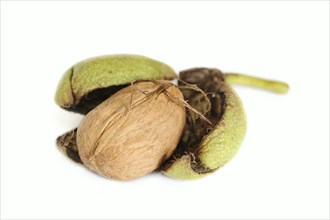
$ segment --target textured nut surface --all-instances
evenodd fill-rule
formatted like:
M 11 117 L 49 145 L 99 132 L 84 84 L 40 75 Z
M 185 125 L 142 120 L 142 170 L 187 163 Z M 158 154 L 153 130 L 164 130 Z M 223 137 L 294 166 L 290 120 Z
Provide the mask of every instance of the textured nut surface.
M 82 161 L 87 167 L 103 176 L 123 180 L 133 179 L 147 174 L 158 168 L 165 160 L 171 156 L 177 145 L 185 125 L 185 108 L 181 101 L 183 97 L 179 89 L 168 81 L 156 81 L 154 82 L 139 82 L 125 88 L 116 93 L 87 114 L 78 127 L 77 136 L 77 141 L 78 151 Z

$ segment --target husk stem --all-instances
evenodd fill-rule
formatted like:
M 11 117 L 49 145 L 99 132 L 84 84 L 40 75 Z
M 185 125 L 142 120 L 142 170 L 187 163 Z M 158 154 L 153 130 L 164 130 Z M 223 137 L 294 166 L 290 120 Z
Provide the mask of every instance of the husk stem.
M 270 80 L 265 79 L 251 76 L 242 74 L 232 73 L 226 73 L 224 74 L 225 78 L 225 81 L 230 84 L 234 84 L 248 86 L 254 87 L 270 91 L 281 94 L 283 94 L 287 93 L 289 88 L 288 84 L 287 84 L 283 82 Z

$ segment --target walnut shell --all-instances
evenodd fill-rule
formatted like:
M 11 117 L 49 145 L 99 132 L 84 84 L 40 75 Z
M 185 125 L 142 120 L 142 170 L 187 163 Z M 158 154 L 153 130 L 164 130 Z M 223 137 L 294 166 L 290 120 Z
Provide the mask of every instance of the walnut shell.
M 143 176 L 155 170 L 167 159 L 171 156 L 179 141 L 185 125 L 186 112 L 183 102 L 183 95 L 177 87 L 168 81 L 150 81 L 148 82 L 138 82 L 119 91 L 96 107 L 86 115 L 78 127 L 77 136 L 77 143 L 79 155 L 83 163 L 90 169 L 103 176 L 121 180 L 129 180 Z

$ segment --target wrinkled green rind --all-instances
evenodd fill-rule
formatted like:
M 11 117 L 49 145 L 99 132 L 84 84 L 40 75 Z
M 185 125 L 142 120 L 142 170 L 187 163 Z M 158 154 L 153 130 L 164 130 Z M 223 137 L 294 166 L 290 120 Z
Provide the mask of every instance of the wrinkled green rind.
M 229 85 L 224 85 L 226 93 L 226 108 L 223 117 L 210 134 L 206 137 L 201 145 L 198 157 L 200 158 L 202 165 L 213 171 L 225 165 L 237 152 L 244 138 L 246 129 L 246 115 L 241 101 L 237 94 L 232 89 Z M 198 173 L 193 170 L 191 166 L 191 159 L 187 154 L 178 159 L 169 167 L 162 171 L 163 174 L 172 178 L 179 179 L 197 179 L 205 176 L 210 173 Z
M 180 180 L 191 180 L 198 179 L 207 175 L 211 173 L 206 173 L 204 174 L 195 172 L 191 167 L 191 160 L 190 156 L 186 155 L 183 155 L 180 159 L 176 160 L 170 167 L 165 170 L 160 171 L 165 175 L 172 178 Z
M 113 86 L 128 84 L 134 81 L 143 80 L 170 79 L 176 78 L 176 75 L 173 69 L 167 65 L 158 61 L 143 56 L 135 55 L 108 55 L 91 58 L 83 61 L 76 64 L 66 72 L 59 83 L 55 97 L 55 101 L 59 106 L 67 108 L 78 104 L 81 98 L 93 90 Z
M 74 103 L 74 99 L 71 88 L 71 79 L 73 71 L 73 68 L 71 68 L 65 72 L 60 81 L 55 95 L 55 102 L 62 107 L 66 108 L 70 107 Z
M 233 158 L 233 157 L 237 152 L 244 138 L 246 129 L 246 118 L 245 111 L 243 107 L 242 103 L 239 97 L 236 93 L 230 86 L 226 86 L 226 108 L 224 113 L 223 118 L 217 126 L 214 129 L 206 138 L 203 142 L 201 148 L 200 154 L 199 156 L 201 161 L 204 165 L 210 169 L 216 169 L 224 165 Z

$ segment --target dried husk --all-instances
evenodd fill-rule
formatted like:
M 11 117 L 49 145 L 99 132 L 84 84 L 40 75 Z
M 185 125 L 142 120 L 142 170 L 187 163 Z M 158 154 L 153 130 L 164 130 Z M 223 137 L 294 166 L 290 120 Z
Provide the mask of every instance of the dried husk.
M 83 163 L 90 169 L 103 176 L 121 180 L 128 180 L 137 178 L 145 175 L 155 170 L 167 159 L 172 155 L 180 139 L 185 123 L 186 112 L 183 102 L 183 95 L 177 87 L 168 81 L 150 81 L 146 82 L 138 82 L 119 91 L 99 105 L 85 116 L 78 128 L 77 135 L 77 143 L 79 155 Z

